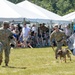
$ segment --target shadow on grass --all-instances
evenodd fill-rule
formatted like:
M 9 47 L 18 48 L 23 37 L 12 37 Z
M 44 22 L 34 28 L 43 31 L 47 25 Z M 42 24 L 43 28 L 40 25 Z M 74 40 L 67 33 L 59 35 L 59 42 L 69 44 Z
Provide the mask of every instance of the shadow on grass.
M 26 69 L 28 67 L 20 67 L 8 66 L 1 66 L 4 68 L 10 68 L 21 69 Z

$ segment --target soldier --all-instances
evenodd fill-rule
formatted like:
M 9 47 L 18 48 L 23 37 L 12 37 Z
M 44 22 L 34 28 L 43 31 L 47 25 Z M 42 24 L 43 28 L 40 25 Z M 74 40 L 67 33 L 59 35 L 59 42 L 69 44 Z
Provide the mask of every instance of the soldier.
M 54 31 L 51 33 L 50 38 L 51 45 L 53 48 L 53 44 L 52 40 L 54 39 L 56 43 L 57 47 L 55 51 L 55 57 L 57 60 L 57 51 L 62 48 L 62 46 L 64 42 L 65 39 L 66 41 L 66 36 L 64 32 L 61 30 L 59 30 L 58 25 L 59 24 L 55 24 L 54 27 Z
M 4 23 L 3 21 L 3 26 L 0 30 L 0 65 L 1 65 L 3 57 L 2 54 L 3 54 L 3 50 L 4 50 L 5 58 L 5 66 L 8 66 L 9 60 L 10 48 L 10 41 L 12 38 L 12 32 L 8 29 L 9 27 L 9 22 L 5 21 Z

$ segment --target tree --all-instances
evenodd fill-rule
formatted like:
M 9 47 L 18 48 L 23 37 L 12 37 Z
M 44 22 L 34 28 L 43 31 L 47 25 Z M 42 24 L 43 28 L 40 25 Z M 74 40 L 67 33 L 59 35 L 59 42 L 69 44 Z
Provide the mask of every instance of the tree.
M 69 13 L 74 11 L 75 9 L 75 0 L 27 0 L 29 1 L 44 8 L 57 14 L 61 15 L 61 16 Z M 8 0 L 16 4 L 17 3 L 24 1 L 25 0 Z
M 71 5 L 69 0 L 64 0 L 66 1 L 62 0 L 58 0 L 57 4 L 56 2 L 57 9 L 58 7 L 57 12 L 58 14 L 63 15 L 67 13 L 68 11 L 69 13 L 69 11 L 72 7 L 72 5 Z

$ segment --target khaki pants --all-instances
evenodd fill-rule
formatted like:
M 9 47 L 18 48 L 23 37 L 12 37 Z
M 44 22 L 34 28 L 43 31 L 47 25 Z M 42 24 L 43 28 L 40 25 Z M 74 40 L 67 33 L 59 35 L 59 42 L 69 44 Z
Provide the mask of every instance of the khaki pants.
M 55 57 L 57 60 L 57 53 L 59 49 L 63 49 L 62 48 L 63 43 L 61 42 L 56 42 L 57 46 L 56 50 L 55 51 Z
M 0 44 L 0 65 L 2 63 L 3 55 L 3 49 L 4 51 L 5 59 L 5 63 L 8 64 L 9 62 L 9 58 L 10 50 L 10 46 L 6 46 L 2 44 L 1 46 Z
M 27 43 L 28 37 L 24 37 L 23 40 L 24 47 L 27 47 Z

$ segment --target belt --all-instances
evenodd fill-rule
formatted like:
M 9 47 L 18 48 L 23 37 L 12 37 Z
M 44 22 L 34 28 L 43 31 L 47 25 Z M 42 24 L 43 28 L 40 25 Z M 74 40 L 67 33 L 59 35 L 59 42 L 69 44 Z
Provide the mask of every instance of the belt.
M 63 39 L 64 38 L 60 39 L 59 41 L 56 42 L 61 42 Z

